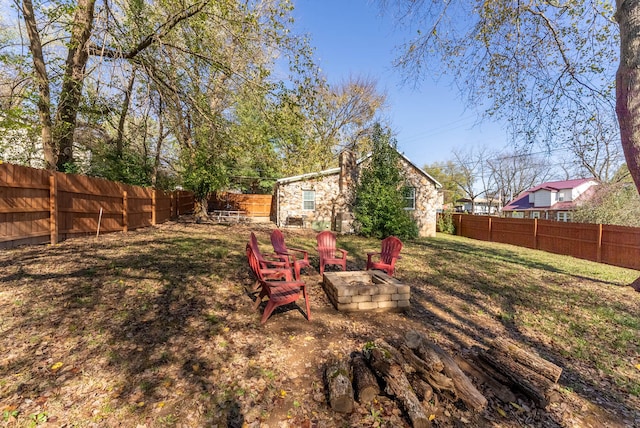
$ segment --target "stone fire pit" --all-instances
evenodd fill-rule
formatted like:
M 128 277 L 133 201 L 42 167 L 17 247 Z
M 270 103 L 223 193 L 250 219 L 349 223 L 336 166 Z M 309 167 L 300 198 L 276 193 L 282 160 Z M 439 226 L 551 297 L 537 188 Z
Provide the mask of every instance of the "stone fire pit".
M 340 311 L 360 311 L 367 310 L 390 311 L 405 311 L 410 305 L 410 287 L 401 283 L 396 279 L 380 271 L 356 271 L 342 272 L 325 272 L 323 278 L 323 287 L 334 307 Z

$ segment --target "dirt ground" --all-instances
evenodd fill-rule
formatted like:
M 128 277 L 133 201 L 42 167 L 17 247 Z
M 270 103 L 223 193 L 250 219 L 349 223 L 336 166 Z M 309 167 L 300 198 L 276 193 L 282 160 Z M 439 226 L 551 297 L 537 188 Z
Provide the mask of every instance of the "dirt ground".
M 392 398 L 383 394 L 372 403 L 358 405 L 352 414 L 338 414 L 329 409 L 322 380 L 323 366 L 331 357 L 345 357 L 378 337 L 396 343 L 412 328 L 423 333 L 452 354 L 461 353 L 475 345 L 486 346 L 486 340 L 498 336 L 518 338 L 510 323 L 492 316 L 489 302 L 483 311 L 456 311 L 478 297 L 437 287 L 424 277 L 408 274 L 408 264 L 401 265 L 397 276 L 412 286 L 412 305 L 406 313 L 342 313 L 335 310 L 323 291 L 317 265 L 303 274 L 311 295 L 311 322 L 304 319 L 304 302 L 277 309 L 265 325 L 259 324 L 260 312 L 253 310 L 252 282 L 243 252 L 250 230 L 256 231 L 266 252 L 271 225 L 197 225 L 185 220 L 135 232 L 72 239 L 55 246 L 26 247 L 0 251 L 0 426 L 215 427 L 401 427 L 410 425 L 402 410 Z M 589 380 L 595 371 L 554 352 L 552 344 L 536 351 L 566 368 L 557 389 L 562 399 L 542 410 L 520 393 L 516 403 L 501 403 L 484 385 L 477 385 L 490 401 L 486 411 L 473 413 L 454 397 L 442 396 L 430 409 L 435 427 L 483 426 L 502 427 L 619 427 L 640 426 L 639 397 L 622 395 L 601 379 Z M 286 229 L 286 239 L 312 244 L 315 236 L 311 231 Z M 349 270 L 364 269 L 364 252 L 350 256 Z M 355 247 L 365 241 L 347 242 Z

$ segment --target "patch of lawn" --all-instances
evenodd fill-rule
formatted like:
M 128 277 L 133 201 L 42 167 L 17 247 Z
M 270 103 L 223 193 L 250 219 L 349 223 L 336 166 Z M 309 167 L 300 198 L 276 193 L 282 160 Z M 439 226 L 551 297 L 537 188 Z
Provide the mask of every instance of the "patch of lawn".
M 446 235 L 405 242 L 396 277 L 411 287 L 411 309 L 403 314 L 349 315 L 335 311 L 321 289 L 314 231 L 297 229 L 284 230 L 289 247 L 307 249 L 314 269 L 302 275 L 310 290 L 313 320 L 309 323 L 295 307 L 276 311 L 263 327 L 259 322 L 259 311 L 254 311 L 251 290 L 254 283 L 248 272 L 244 250 L 250 231 L 255 231 L 265 253 L 270 251 L 270 224 L 227 226 L 174 223 L 141 231 L 65 241 L 57 246 L 21 248 L 0 252 L 0 315 L 0 401 L 3 420 L 15 419 L 15 426 L 46 424 L 85 426 L 88 420 L 104 426 L 223 426 L 242 420 L 250 426 L 287 424 L 300 427 L 315 421 L 326 427 L 350 426 L 350 418 L 329 411 L 323 391 L 321 367 L 333 354 L 345 355 L 378 338 L 400 337 L 407 329 L 418 329 L 449 351 L 487 345 L 494 337 L 507 337 L 564 368 L 560 386 L 574 415 L 593 404 L 607 403 L 609 413 L 629 415 L 640 407 L 640 294 L 625 286 L 637 278 L 639 272 L 521 248 Z M 347 269 L 364 270 L 368 252 L 379 250 L 380 240 L 338 235 L 338 246 L 349 251 Z M 361 411 L 363 426 L 408 426 L 390 406 Z M 562 425 L 558 417 L 537 409 L 542 426 Z M 508 421 L 493 413 L 506 426 L 522 426 L 519 420 Z

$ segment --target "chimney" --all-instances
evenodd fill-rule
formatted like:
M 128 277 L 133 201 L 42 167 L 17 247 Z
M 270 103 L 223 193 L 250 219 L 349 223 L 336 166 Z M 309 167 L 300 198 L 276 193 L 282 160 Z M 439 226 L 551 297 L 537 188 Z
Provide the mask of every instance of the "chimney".
M 339 155 L 339 165 L 340 169 L 339 184 L 339 191 L 342 196 L 350 192 L 357 178 L 357 168 L 355 154 L 348 150 L 344 150 Z

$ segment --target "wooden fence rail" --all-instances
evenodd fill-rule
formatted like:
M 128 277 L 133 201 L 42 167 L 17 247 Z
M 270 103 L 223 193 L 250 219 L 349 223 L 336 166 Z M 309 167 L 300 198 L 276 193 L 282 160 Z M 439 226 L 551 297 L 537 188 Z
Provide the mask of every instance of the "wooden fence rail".
M 0 249 L 26 244 L 55 243 L 73 236 L 131 230 L 161 223 L 193 210 L 194 199 L 190 192 L 182 191 L 168 192 L 107 181 L 102 179 L 42 170 L 9 164 L 0 164 Z
M 640 228 L 608 225 L 561 222 L 548 220 L 503 218 L 487 216 L 477 216 L 466 214 L 452 214 L 457 235 L 485 241 L 504 243 L 561 254 L 622 267 L 640 270 Z

